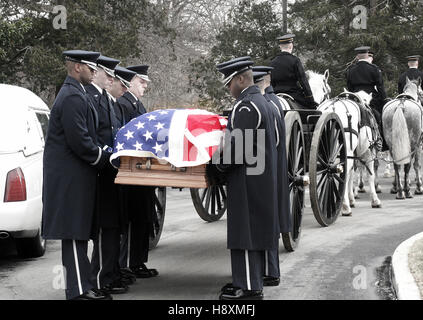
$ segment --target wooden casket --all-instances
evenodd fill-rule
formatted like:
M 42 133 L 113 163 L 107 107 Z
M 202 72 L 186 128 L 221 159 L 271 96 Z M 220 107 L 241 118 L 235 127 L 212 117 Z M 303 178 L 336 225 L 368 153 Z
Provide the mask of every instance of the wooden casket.
M 206 164 L 194 167 L 178 168 L 175 167 L 169 163 L 163 164 L 154 158 L 122 156 L 120 159 L 120 167 L 117 175 L 115 181 L 116 184 L 128 185 L 138 185 L 164 187 L 191 188 L 207 188 L 209 185 L 206 173 Z

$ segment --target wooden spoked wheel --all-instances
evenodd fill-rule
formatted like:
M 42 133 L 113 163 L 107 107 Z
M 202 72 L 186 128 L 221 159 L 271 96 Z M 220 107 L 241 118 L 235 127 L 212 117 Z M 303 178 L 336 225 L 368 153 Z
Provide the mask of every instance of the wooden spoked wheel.
M 319 224 L 325 227 L 333 224 L 336 220 L 341 210 L 346 186 L 345 182 L 347 171 L 347 152 L 343 126 L 338 116 L 334 113 L 323 113 L 319 119 L 314 129 L 312 141 L 310 149 L 309 172 L 310 176 L 310 199 L 314 215 Z

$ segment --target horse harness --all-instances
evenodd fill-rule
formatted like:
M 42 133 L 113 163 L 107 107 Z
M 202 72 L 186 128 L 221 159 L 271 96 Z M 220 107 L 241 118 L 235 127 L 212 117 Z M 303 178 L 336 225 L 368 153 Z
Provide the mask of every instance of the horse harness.
M 344 132 L 350 133 L 350 147 L 352 150 L 352 135 L 355 135 L 358 140 L 360 133 L 361 129 L 368 124 L 374 133 L 375 138 L 372 142 L 367 135 L 370 144 L 369 149 L 375 148 L 381 150 L 381 137 L 378 128 L 377 123 L 371 110 L 367 107 L 359 96 L 353 93 L 349 92 L 344 92 L 339 95 L 334 99 L 328 107 L 332 107 L 335 113 L 335 109 L 334 105 L 339 101 L 345 109 L 348 121 L 348 127 L 344 128 Z M 355 98 L 351 100 L 357 104 L 353 106 L 357 106 L 360 115 L 358 125 L 358 132 L 352 126 L 352 116 L 347 107 L 345 100 L 350 101 L 349 97 Z M 356 151 L 354 151 L 354 156 L 349 156 L 346 158 L 360 161 L 365 167 L 370 174 L 372 174 L 366 162 L 361 159 L 356 155 Z M 367 115 L 366 121 L 363 121 L 362 115 Z

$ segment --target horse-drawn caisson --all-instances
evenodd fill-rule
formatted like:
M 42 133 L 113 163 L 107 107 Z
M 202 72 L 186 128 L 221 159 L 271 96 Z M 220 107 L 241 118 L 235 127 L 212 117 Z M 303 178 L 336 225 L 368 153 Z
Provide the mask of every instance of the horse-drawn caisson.
M 340 213 L 350 215 L 355 203 L 353 188 L 354 162 L 360 162 L 369 174 L 369 185 L 371 193 L 371 207 L 380 209 L 381 203 L 376 193 L 374 180 L 375 174 L 373 162 L 377 159 L 377 145 L 380 140 L 368 106 L 372 97 L 364 92 L 353 93 L 347 91 L 330 100 L 330 88 L 328 84 L 329 71 L 323 75 L 308 71 L 307 75 L 315 100 L 319 105 L 317 110 L 293 109 L 289 95 L 280 94 L 279 98 L 285 110 L 286 146 L 287 153 L 292 229 L 290 233 L 282 234 L 283 245 L 287 251 L 294 251 L 299 242 L 301 234 L 301 226 L 307 186 L 309 185 L 310 201 L 314 216 L 320 225 L 327 227 L 336 221 Z M 122 176 L 132 177 L 132 184 L 145 184 L 139 180 L 140 175 L 153 174 L 156 168 L 156 180 L 154 228 L 149 246 L 155 247 L 160 239 L 166 211 L 166 187 L 183 188 L 190 187 L 191 199 L 198 214 L 204 221 L 211 222 L 218 221 L 226 211 L 226 201 L 227 195 L 225 185 L 207 181 L 206 165 L 193 168 L 177 168 L 168 164 L 163 166 L 155 159 L 127 158 L 122 160 L 117 183 L 128 183 Z M 391 140 L 387 139 L 396 164 L 409 163 L 414 156 L 418 162 L 422 114 L 421 107 L 409 97 L 417 91 L 418 85 L 411 82 L 405 87 L 405 94 L 389 102 L 384 109 L 384 117 L 385 135 L 394 136 L 389 132 L 390 128 L 397 127 L 391 123 L 397 121 L 399 109 L 403 112 L 411 134 L 411 151 L 398 150 L 398 143 L 394 146 Z M 396 181 L 400 181 L 397 166 L 395 184 L 398 197 L 409 196 L 408 171 L 411 165 L 406 166 L 406 187 Z M 179 183 L 169 182 L 169 176 L 162 176 L 161 184 L 157 182 L 157 174 L 179 174 Z M 418 177 L 416 194 L 422 191 L 422 180 Z M 414 107 L 405 110 L 405 105 Z M 401 151 L 402 157 L 396 154 Z M 411 124 L 417 121 L 416 125 Z
M 286 133 L 286 146 L 287 150 L 292 223 L 293 227 L 291 233 L 282 235 L 284 246 L 289 251 L 293 251 L 297 245 L 301 234 L 301 225 L 306 191 L 305 187 L 310 183 L 310 198 L 314 214 L 318 222 L 323 226 L 328 226 L 336 220 L 340 212 L 344 196 L 347 167 L 347 146 L 342 123 L 336 112 L 324 112 L 317 110 L 289 110 L 288 96 L 281 96 L 281 101 L 286 107 L 285 113 Z M 209 222 L 218 221 L 226 211 L 226 187 L 222 184 L 211 183 L 206 179 L 206 165 L 192 168 L 178 168 L 169 164 L 162 164 L 156 159 L 129 157 L 120 157 L 120 168 L 116 182 L 122 184 L 156 185 L 155 202 L 156 214 L 154 218 L 154 228 L 151 239 L 151 247 L 155 246 L 159 240 L 162 231 L 166 208 L 166 187 L 182 188 L 186 187 L 190 188 L 192 200 L 197 212 L 202 219 Z M 311 73 L 310 81 L 320 81 L 321 86 L 314 91 L 318 103 L 328 98 L 329 90 L 327 83 L 328 73 L 321 75 Z M 321 94 L 318 90 L 323 90 L 325 94 Z

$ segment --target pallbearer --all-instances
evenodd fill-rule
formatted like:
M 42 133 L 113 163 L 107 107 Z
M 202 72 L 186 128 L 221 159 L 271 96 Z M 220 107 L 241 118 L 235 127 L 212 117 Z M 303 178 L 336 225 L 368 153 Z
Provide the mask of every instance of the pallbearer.
M 46 239 L 62 239 L 62 260 L 66 277 L 66 299 L 88 299 L 95 300 L 112 299 L 109 295 L 95 289 L 95 285 L 91 280 L 91 265 L 87 254 L 89 240 L 96 237 L 92 232 L 95 228 L 95 216 L 96 182 L 98 170 L 107 164 L 110 154 L 98 146 L 97 135 L 96 131 L 99 123 L 97 112 L 87 96 L 84 85 L 89 85 L 92 81 L 97 68 L 96 62 L 101 53 L 73 50 L 64 52 L 68 75 L 54 102 L 51 112 L 44 153 L 42 236 Z
M 118 171 L 109 164 L 98 173 L 97 197 L 96 206 L 98 229 L 98 237 L 94 244 L 94 248 L 92 256 L 92 275 L 93 281 L 99 289 L 110 294 L 118 294 L 127 292 L 128 288 L 121 280 L 119 270 L 117 267 L 118 263 L 120 244 L 120 234 L 123 229 L 123 221 L 120 204 L 119 193 L 119 186 L 114 183 L 117 172 Z M 97 61 L 98 71 L 91 85 L 85 86 L 90 98 L 98 113 L 99 119 L 99 126 L 97 130 L 98 143 L 102 150 L 112 151 L 115 136 L 120 126 L 116 116 L 113 104 L 108 92 L 112 88 L 115 77 L 115 68 L 120 62 L 119 60 L 103 56 L 100 56 Z
M 155 269 L 151 269 L 147 268 L 150 234 L 153 227 L 153 217 L 155 209 L 154 196 L 155 198 L 155 188 L 143 186 L 125 186 L 125 209 L 128 215 L 129 221 L 122 237 L 120 259 L 120 266 L 124 274 L 134 275 L 139 278 L 148 278 L 157 276 L 159 272 Z M 139 116 L 147 112 L 141 101 L 150 80 L 148 76 L 149 65 L 135 65 L 127 68 L 137 75 L 131 80 L 131 84 L 128 90 L 118 101 L 120 108 L 124 109 L 126 123 Z
M 224 153 L 234 155 L 229 163 L 224 163 L 228 159 L 221 158 L 222 163 L 217 165 L 217 169 L 226 175 L 228 194 L 227 204 L 228 208 L 228 247 L 231 251 L 232 283 L 223 287 L 220 298 L 226 300 L 263 299 L 263 276 L 265 272 L 265 252 L 277 250 L 280 230 L 279 226 L 277 196 L 277 165 L 276 138 L 273 115 L 269 112 L 266 101 L 258 87 L 254 86 L 252 68 L 253 62 L 247 57 L 242 57 L 218 65 L 218 70 L 225 75 L 223 82 L 236 100 L 228 121 L 228 129 L 233 133 L 242 133 L 245 144 L 243 152 L 238 154 L 235 144 L 243 142 L 227 136 Z M 252 164 L 247 151 L 253 149 L 257 156 L 256 163 Z M 261 160 L 263 165 L 262 170 L 250 170 L 258 168 Z M 264 135 L 264 141 L 257 142 L 260 135 Z M 252 133 L 252 139 L 246 138 Z
M 277 138 L 275 147 L 277 150 L 277 192 L 278 208 L 280 231 L 284 233 L 291 233 L 291 222 L 290 207 L 288 175 L 285 131 L 284 112 L 278 97 L 273 93 L 273 89 L 270 84 L 270 77 L 273 67 L 261 66 L 253 67 L 254 82 L 257 84 L 268 103 L 268 109 L 272 112 L 274 119 L 276 136 Z M 266 251 L 265 260 L 264 286 L 274 286 L 279 285 L 280 279 L 280 274 L 278 250 Z

